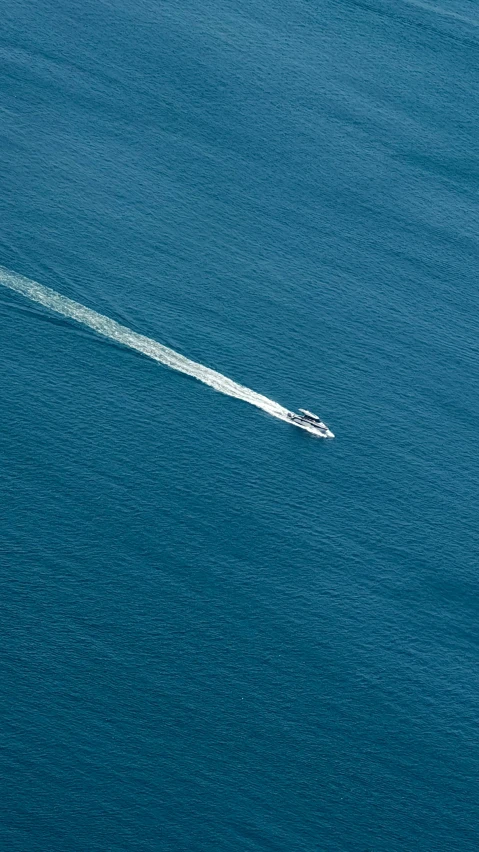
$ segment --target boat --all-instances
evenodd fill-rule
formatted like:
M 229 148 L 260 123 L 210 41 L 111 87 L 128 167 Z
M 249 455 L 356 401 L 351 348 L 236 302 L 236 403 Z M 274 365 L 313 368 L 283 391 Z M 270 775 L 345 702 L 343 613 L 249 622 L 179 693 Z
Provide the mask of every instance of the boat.
M 334 438 L 334 434 L 318 416 L 305 409 L 299 409 L 299 413 L 293 412 L 288 412 L 287 416 L 289 421 L 296 426 L 303 429 L 318 437 L 329 438 Z

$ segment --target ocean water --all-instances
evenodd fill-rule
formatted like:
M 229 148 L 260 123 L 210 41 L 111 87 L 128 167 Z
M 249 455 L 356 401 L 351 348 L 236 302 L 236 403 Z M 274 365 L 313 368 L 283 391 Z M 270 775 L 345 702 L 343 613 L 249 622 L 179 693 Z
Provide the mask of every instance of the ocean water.
M 0 36 L 0 263 L 10 281 L 34 281 L 290 410 L 302 406 L 320 414 L 337 438 L 319 441 L 255 406 L 214 389 L 0 285 L 1 621 L 0 850 L 7 852 L 273 852 L 472 852 L 479 848 L 478 695 L 479 262 L 478 258 L 479 12 L 472 0 L 236 0 L 136 0 L 20 0 L 3 6 Z

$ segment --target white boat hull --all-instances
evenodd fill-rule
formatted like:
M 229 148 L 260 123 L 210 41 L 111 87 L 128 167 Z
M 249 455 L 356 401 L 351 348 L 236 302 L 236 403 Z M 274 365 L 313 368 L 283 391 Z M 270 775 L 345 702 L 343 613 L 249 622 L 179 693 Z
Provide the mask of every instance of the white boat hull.
M 318 418 L 316 423 L 312 418 L 304 417 L 293 412 L 288 412 L 288 419 L 290 423 L 316 437 L 326 438 L 331 439 L 335 437 L 333 432 Z

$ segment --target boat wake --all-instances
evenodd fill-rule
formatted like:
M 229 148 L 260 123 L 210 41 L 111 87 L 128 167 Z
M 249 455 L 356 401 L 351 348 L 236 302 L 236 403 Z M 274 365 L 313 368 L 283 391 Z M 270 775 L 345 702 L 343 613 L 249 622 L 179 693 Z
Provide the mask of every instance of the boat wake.
M 288 409 L 260 394 L 233 381 L 220 373 L 187 358 L 152 339 L 140 334 L 93 310 L 62 295 L 57 292 L 34 281 L 12 272 L 0 266 L 0 285 L 14 291 L 52 311 L 74 320 L 79 323 L 110 339 L 139 352 L 156 361 L 175 370 L 193 377 L 205 384 L 226 395 L 242 400 L 263 410 L 276 418 L 290 422 Z

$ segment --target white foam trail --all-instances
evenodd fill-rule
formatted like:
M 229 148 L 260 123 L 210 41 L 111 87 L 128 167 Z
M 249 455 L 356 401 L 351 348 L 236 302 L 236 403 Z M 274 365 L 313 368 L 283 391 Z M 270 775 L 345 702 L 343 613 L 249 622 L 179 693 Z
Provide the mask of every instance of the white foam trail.
M 92 329 L 102 335 L 140 352 L 156 361 L 173 369 L 191 376 L 222 393 L 245 401 L 282 420 L 286 420 L 289 413 L 287 409 L 266 397 L 235 382 L 223 375 L 183 356 L 175 351 L 108 318 L 34 281 L 12 272 L 0 266 L 0 284 L 53 311 Z

